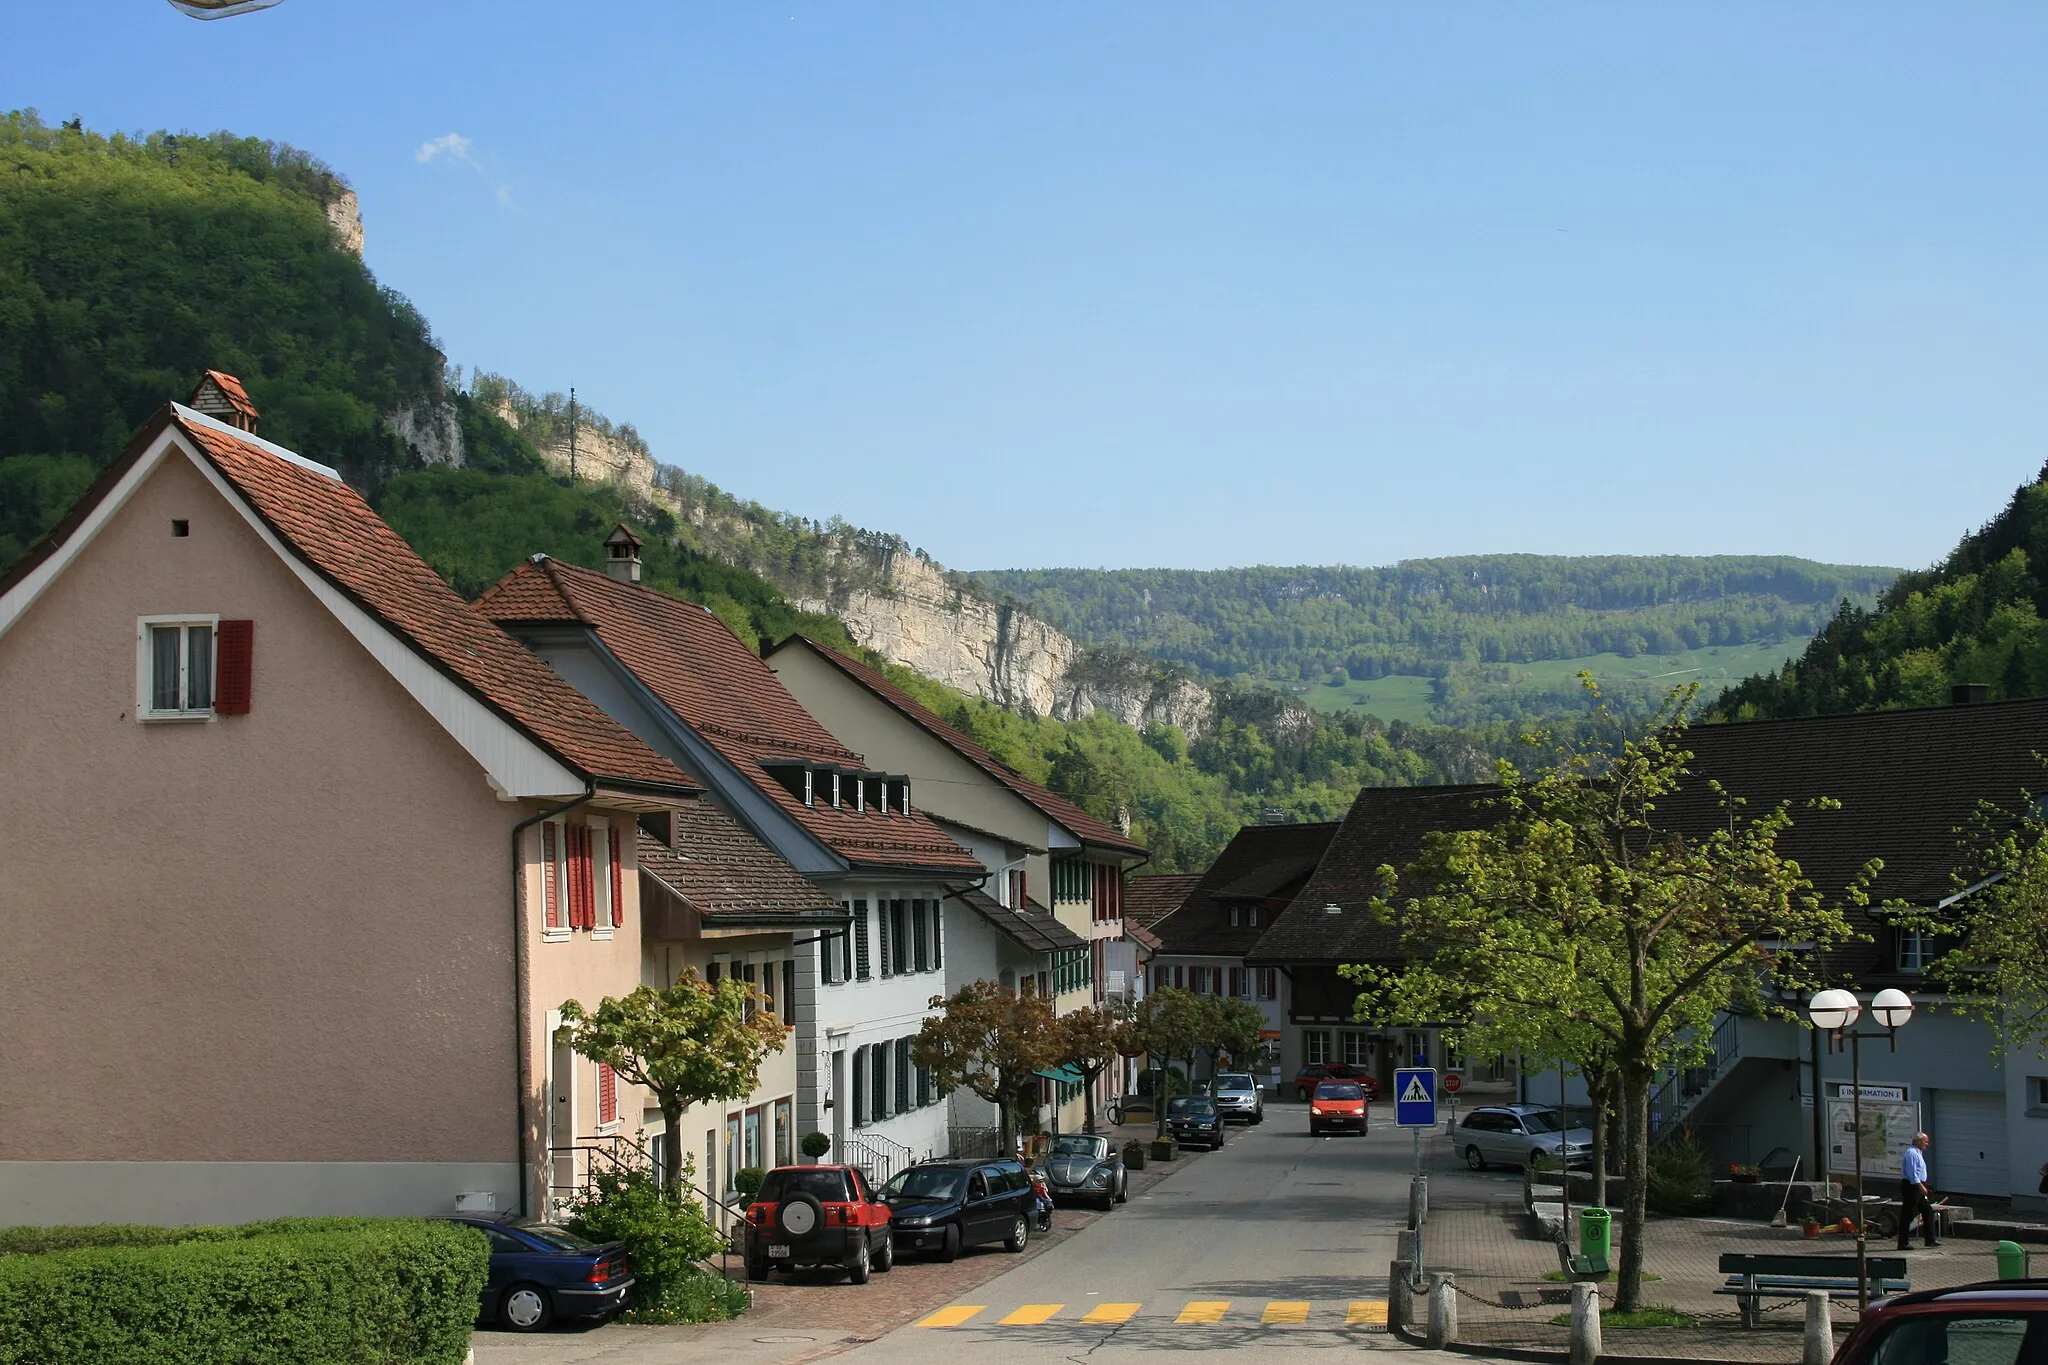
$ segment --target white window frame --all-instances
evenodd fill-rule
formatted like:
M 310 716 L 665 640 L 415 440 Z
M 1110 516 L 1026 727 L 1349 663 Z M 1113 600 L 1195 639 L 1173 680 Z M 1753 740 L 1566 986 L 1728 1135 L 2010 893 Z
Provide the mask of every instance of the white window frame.
M 219 684 L 218 661 L 218 614 L 184 614 L 143 616 L 138 618 L 136 640 L 137 657 L 136 720 L 141 723 L 208 722 L 216 718 L 213 700 L 203 709 L 156 710 L 153 706 L 153 664 L 151 634 L 153 628 L 176 627 L 181 628 L 179 696 L 184 696 L 185 673 L 189 663 L 185 630 L 203 625 L 209 629 L 211 645 L 210 672 L 212 697 L 217 699 Z
M 595 926 L 591 931 L 592 939 L 602 941 L 613 938 L 616 922 L 611 898 L 612 882 L 610 859 L 610 821 L 603 817 L 590 815 L 585 821 L 590 831 Z
M 572 937 L 567 866 L 567 823 L 558 817 L 542 822 L 553 829 L 554 849 L 551 861 L 548 856 L 545 839 L 540 839 L 537 857 L 542 864 L 542 877 L 552 879 L 560 925 L 551 928 L 546 922 L 546 883 L 543 884 L 538 918 L 543 942 L 565 942 Z
M 1899 929 L 1897 933 L 1897 965 L 1900 973 L 1923 974 L 1932 955 L 1929 951 L 1929 936 L 1924 931 L 1915 929 Z
M 1331 1031 L 1326 1029 L 1305 1029 L 1302 1034 L 1303 1064 L 1329 1064 L 1332 1060 L 1333 1039 Z

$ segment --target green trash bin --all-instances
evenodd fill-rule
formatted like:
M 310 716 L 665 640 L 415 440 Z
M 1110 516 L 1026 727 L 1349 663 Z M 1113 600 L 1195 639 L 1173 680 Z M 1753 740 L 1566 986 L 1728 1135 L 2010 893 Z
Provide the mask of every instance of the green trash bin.
M 1998 1267 L 1998 1279 L 2003 1280 L 2018 1280 L 2027 1278 L 2029 1255 L 2025 1248 L 2014 1242 L 2008 1240 L 1997 1243 L 1994 1252 Z
M 1580 1254 L 1586 1260 L 1604 1265 L 1610 1263 L 1612 1228 L 1612 1216 L 1608 1209 L 1597 1207 L 1588 1207 L 1578 1211 Z

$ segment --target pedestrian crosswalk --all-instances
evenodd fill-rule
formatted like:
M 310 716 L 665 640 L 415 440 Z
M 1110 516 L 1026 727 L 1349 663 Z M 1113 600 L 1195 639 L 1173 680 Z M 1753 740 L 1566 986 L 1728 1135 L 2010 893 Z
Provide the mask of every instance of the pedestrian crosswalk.
M 986 1304 L 956 1304 L 938 1310 L 916 1324 L 920 1328 L 997 1327 L 1025 1327 L 1055 1325 L 1121 1326 L 1143 1321 L 1181 1326 L 1255 1325 L 1269 1327 L 1344 1327 L 1368 1330 L 1385 1330 L 1388 1305 L 1382 1300 L 1362 1299 L 1320 1303 L 1296 1300 L 1195 1300 L 1160 1305 L 1148 1311 L 1146 1304 L 1134 1302 L 1106 1302 L 1090 1304 L 1040 1303 L 1018 1305 L 1005 1311 Z

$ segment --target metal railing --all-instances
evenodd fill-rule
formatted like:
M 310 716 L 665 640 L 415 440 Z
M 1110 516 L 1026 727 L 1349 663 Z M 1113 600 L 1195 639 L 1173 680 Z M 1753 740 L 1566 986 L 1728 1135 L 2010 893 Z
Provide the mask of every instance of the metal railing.
M 1710 1036 L 1708 1053 L 1699 1063 L 1676 1070 L 1653 1094 L 1650 1107 L 1651 1130 L 1653 1138 L 1674 1132 L 1720 1080 L 1732 1071 L 1740 1058 L 1739 1016 L 1724 1012 L 1717 1020 Z
M 874 1184 L 884 1183 L 898 1171 L 914 1164 L 917 1159 L 912 1149 L 880 1134 L 866 1131 L 858 1131 L 845 1137 L 841 1155 L 845 1162 L 860 1167 Z
M 975 1159 L 989 1159 L 1002 1155 L 1000 1130 L 994 1127 L 955 1126 L 948 1129 L 948 1151 L 951 1156 Z
M 548 1187 L 550 1210 L 556 1210 L 592 1195 L 595 1180 L 605 1173 L 642 1171 L 659 1178 L 662 1169 L 654 1152 L 623 1135 L 592 1135 L 569 1145 L 548 1148 L 551 1181 Z M 703 1207 L 707 1219 L 720 1234 L 719 1262 L 715 1273 L 730 1279 L 730 1258 L 744 1254 L 743 1240 L 746 1221 L 746 1204 L 732 1202 L 684 1178 L 679 1185 Z

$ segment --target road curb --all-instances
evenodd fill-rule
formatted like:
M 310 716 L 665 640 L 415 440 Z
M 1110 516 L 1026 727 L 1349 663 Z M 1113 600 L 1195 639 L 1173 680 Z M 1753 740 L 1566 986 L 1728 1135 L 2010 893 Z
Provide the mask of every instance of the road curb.
M 1489 1359 L 1533 1362 L 1539 1365 L 1565 1365 L 1569 1360 L 1569 1350 L 1454 1341 L 1433 1349 Z M 1721 1358 L 1694 1356 L 1650 1356 L 1602 1352 L 1598 1358 L 1601 1365 L 1758 1365 L 1754 1360 L 1737 1361 Z M 1391 1334 L 1412 1347 L 1427 1348 L 1423 1335 L 1403 1326 L 1391 1329 Z

